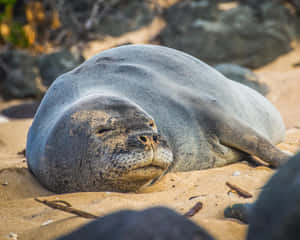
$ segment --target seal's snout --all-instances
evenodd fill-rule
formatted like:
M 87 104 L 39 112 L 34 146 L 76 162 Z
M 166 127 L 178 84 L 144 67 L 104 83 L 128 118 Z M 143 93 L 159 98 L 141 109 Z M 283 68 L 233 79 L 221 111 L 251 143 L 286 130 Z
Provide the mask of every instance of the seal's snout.
M 137 140 L 143 144 L 143 145 L 151 147 L 156 147 L 159 142 L 159 135 L 157 134 L 142 134 L 137 136 Z
M 151 167 L 155 166 L 155 167 L 160 169 L 161 170 L 165 170 L 169 167 L 172 157 L 169 153 L 170 150 L 159 134 L 158 134 L 154 132 L 144 132 L 134 135 L 135 142 L 136 140 L 138 144 L 138 145 L 135 146 L 142 146 L 143 151 L 146 151 L 142 153 L 144 157 L 143 158 L 135 162 L 135 166 L 133 166 L 133 169 L 149 167 Z M 134 158 L 138 159 L 140 158 L 136 157 Z M 145 157 L 146 155 L 149 157 Z

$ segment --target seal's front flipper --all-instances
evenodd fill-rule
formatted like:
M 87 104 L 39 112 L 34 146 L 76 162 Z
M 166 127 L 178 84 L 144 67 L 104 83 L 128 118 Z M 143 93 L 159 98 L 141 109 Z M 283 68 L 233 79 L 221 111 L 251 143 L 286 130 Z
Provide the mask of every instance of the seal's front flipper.
M 244 204 L 235 204 L 226 208 L 224 211 L 224 217 L 229 218 L 234 218 L 239 220 L 247 224 L 249 223 L 249 220 L 250 216 L 253 206 L 254 205 L 250 203 L 246 203 Z

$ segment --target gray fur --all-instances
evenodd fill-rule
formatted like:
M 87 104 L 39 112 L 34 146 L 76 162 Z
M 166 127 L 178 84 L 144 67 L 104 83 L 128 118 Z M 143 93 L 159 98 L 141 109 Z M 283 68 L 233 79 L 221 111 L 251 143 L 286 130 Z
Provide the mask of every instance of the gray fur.
M 140 160 L 148 164 L 152 158 L 160 172 L 152 177 L 156 179 L 168 168 L 169 171 L 188 171 L 222 166 L 240 160 L 245 153 L 254 154 L 275 166 L 280 165 L 287 156 L 272 145 L 278 143 L 284 138 L 285 128 L 280 115 L 270 102 L 254 90 L 226 78 L 215 70 L 199 60 L 182 52 L 165 47 L 148 45 L 128 45 L 108 50 L 96 55 L 72 71 L 61 76 L 50 87 L 38 110 L 28 136 L 26 153 L 29 167 L 43 185 L 55 192 L 90 191 L 104 190 L 115 191 L 133 191 L 148 183 L 150 179 L 143 180 L 143 176 L 135 177 L 135 172 L 131 173 L 132 161 L 137 165 Z M 152 149 L 143 148 L 135 139 L 145 133 L 151 139 L 160 138 Z M 114 145 L 108 145 L 105 135 L 96 137 L 94 133 L 104 123 L 114 130 L 107 133 Z M 117 120 L 110 122 L 101 115 L 103 112 Z M 157 128 L 148 127 L 149 121 L 155 121 Z M 82 116 L 75 121 L 73 115 Z M 114 136 L 116 128 L 120 134 Z M 115 144 L 115 139 L 120 142 Z M 148 171 L 147 176 L 151 175 Z

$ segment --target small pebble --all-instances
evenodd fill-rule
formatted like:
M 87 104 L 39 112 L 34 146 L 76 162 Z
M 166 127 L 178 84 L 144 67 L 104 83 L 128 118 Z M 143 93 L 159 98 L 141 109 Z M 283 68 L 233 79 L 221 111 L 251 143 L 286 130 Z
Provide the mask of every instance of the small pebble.
M 233 172 L 232 176 L 240 176 L 242 174 L 238 171 L 234 171 L 236 172 Z
M 9 122 L 9 118 L 6 117 L 2 115 L 0 115 L 0 123 L 4 123 Z
M 236 195 L 232 192 L 230 191 L 226 194 L 229 196 L 233 196 Z
M 9 239 L 16 240 L 18 239 L 18 235 L 15 233 L 10 232 L 8 235 Z
M 41 224 L 41 226 L 45 226 L 53 222 L 53 220 L 47 220 L 47 221 Z

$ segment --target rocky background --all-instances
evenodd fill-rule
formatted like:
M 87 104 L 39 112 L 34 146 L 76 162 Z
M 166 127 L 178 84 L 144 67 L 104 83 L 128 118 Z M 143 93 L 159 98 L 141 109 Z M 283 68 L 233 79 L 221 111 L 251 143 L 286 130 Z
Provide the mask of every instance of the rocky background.
M 44 0 L 39 1 L 23 0 L 0 0 L 0 94 L 2 99 L 27 98 L 41 99 L 44 93 L 57 76 L 73 68 L 92 55 L 105 49 L 120 45 L 134 43 L 147 43 L 160 44 L 184 51 L 212 65 L 222 64 L 217 67 L 221 72 L 229 74 L 228 77 L 247 83 L 264 94 L 268 91 L 266 86 L 258 86 L 257 79 L 252 72 L 242 67 L 254 69 L 264 66 L 283 54 L 287 53 L 292 50 L 292 42 L 297 40 L 300 32 L 300 7 L 298 1 L 284 1 L 276 0 L 268 1 L 248 0 L 240 1 L 202 0 L 149 0 L 145 1 L 133 0 L 84 0 L 72 1 L 62 0 L 58 1 Z

